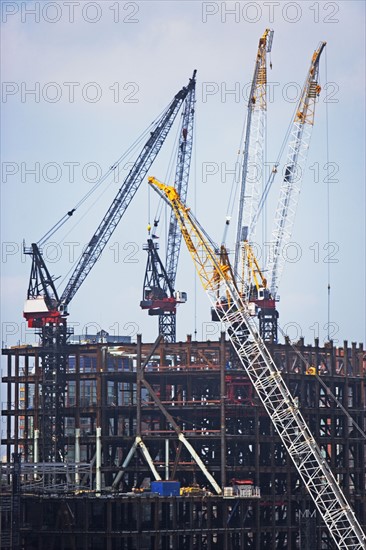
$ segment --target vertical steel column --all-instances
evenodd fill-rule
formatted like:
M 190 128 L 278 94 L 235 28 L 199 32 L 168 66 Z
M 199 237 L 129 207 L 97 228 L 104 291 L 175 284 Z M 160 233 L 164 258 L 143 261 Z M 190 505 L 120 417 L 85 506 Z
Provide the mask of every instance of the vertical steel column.
M 169 439 L 165 439 L 165 479 L 168 480 L 169 480 Z
M 12 394 L 11 390 L 12 388 L 11 384 L 12 364 L 12 360 L 13 356 L 8 354 L 7 369 L 7 375 L 8 379 L 7 384 L 7 408 L 9 412 L 6 420 L 7 424 L 7 428 L 6 432 L 7 436 L 7 440 L 10 441 L 11 437 L 11 431 L 12 419 L 10 413 L 12 409 L 12 397 L 11 399 Z M 7 444 L 7 449 L 6 453 L 7 457 L 7 463 L 10 463 L 11 459 L 11 448 L 10 444 Z
M 141 389 L 142 367 L 142 355 L 141 351 L 142 345 L 142 339 L 141 334 L 137 334 L 137 354 L 136 377 L 136 436 L 141 436 Z
M 221 456 L 221 487 L 226 487 L 226 417 L 225 413 L 226 397 L 225 371 L 226 363 L 226 349 L 225 334 L 223 331 L 220 336 L 220 418 Z
M 16 455 L 19 453 L 19 353 L 17 353 L 15 357 L 15 372 L 14 395 L 14 408 L 16 412 L 14 418 L 14 451 Z
M 11 533 L 11 550 L 18 550 L 20 547 L 20 504 L 21 482 L 21 454 L 16 452 L 12 453 L 14 465 L 13 475 L 12 482 L 12 510 Z
M 28 436 L 29 418 L 26 412 L 29 407 L 29 357 L 27 354 L 25 357 L 25 366 L 24 375 L 25 381 L 21 385 L 24 389 L 24 417 L 23 437 L 24 441 L 23 448 L 23 461 L 28 462 L 29 451 L 28 440 Z
M 36 429 L 34 431 L 34 452 L 33 461 L 35 465 L 34 472 L 34 479 L 37 479 L 38 476 L 37 471 L 37 466 L 36 466 L 39 461 L 39 431 L 40 430 Z
M 102 482 L 101 484 L 101 471 L 102 455 L 101 434 L 101 428 L 97 426 L 96 431 L 96 488 L 97 496 L 100 495 Z
M 76 428 L 75 431 L 75 464 L 76 462 L 75 471 L 75 484 L 78 486 L 80 483 L 80 475 L 78 471 L 78 465 L 80 462 L 80 428 Z

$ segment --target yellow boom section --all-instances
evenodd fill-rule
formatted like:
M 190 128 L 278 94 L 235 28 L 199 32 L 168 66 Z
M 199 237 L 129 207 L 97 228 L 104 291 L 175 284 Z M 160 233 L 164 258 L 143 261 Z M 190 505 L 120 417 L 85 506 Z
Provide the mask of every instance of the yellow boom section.
M 213 246 L 208 243 L 206 238 L 194 222 L 192 223 L 191 217 L 188 209 L 180 200 L 180 198 L 175 188 L 164 184 L 153 177 L 149 177 L 148 180 L 150 184 L 158 188 L 167 198 L 178 220 L 179 226 L 188 249 L 196 265 L 199 277 L 205 290 L 217 290 L 221 281 L 233 281 L 231 268 L 226 254 L 222 251 L 220 255 L 218 256 Z M 215 258 L 215 263 L 211 260 Z

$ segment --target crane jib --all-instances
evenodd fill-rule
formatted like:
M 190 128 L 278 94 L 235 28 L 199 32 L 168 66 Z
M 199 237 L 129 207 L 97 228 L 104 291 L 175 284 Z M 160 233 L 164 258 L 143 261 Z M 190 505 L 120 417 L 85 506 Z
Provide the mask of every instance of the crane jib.
M 59 306 L 66 308 L 92 268 L 95 264 L 143 180 L 160 150 L 183 102 L 190 90 L 195 84 L 195 72 L 188 85 L 182 88 L 176 95 L 157 123 L 156 127 L 145 144 L 134 165 L 125 179 L 114 200 L 105 215 L 74 270 L 59 301 Z

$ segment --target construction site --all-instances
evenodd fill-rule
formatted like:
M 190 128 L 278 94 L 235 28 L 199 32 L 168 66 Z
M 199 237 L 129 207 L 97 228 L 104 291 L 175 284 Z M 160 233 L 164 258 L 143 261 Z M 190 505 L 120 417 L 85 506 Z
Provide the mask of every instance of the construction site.
M 20 467 L 21 491 L 2 486 L 2 547 L 51 549 L 180 548 L 333 548 L 330 535 L 315 513 L 315 507 L 255 391 L 224 335 L 219 342 L 194 342 L 189 336 L 186 342 L 165 344 L 161 339 L 154 345 L 141 342 L 125 345 L 97 344 L 69 345 L 65 351 L 69 360 L 66 375 L 64 434 L 68 462 L 52 462 L 37 464 L 36 455 L 44 446 L 35 427 L 44 423 L 38 397 L 42 381 L 42 347 L 5 350 L 9 370 L 3 380 L 8 386 L 7 431 L 7 464 L 2 473 L 14 479 L 15 468 L 10 451 L 23 455 Z M 361 524 L 366 524 L 365 440 L 332 398 L 330 392 L 337 398 L 355 421 L 361 426 L 365 415 L 365 354 L 361 346 L 332 347 L 306 346 L 300 341 L 295 350 L 289 345 L 271 345 L 269 349 L 317 442 Z M 157 473 L 162 480 L 177 480 L 184 495 L 159 495 L 147 490 Z M 201 460 L 199 464 L 178 437 L 183 433 Z M 321 367 L 320 376 L 306 374 L 306 363 Z M 206 473 L 211 474 L 224 494 L 218 494 Z M 124 464 L 135 445 L 139 450 Z M 147 447 L 148 455 L 139 448 L 140 440 Z M 306 362 L 300 360 L 296 351 L 300 351 Z M 99 445 L 99 464 L 95 456 Z
M 194 126 L 196 71 L 148 131 L 145 144 L 60 295 L 41 251 L 48 239 L 74 215 L 76 208 L 69 211 L 40 240 L 23 250 L 31 259 L 31 272 L 23 315 L 39 342 L 3 348 L 3 405 L 1 413 L 7 430 L 1 442 L 7 453 L 1 468 L 1 548 L 11 550 L 180 550 L 241 549 L 362 550 L 366 548 L 366 353 L 362 343 L 292 340 L 279 329 L 278 285 L 285 262 L 280 251 L 290 240 L 301 182 L 297 173 L 305 164 L 319 93 L 319 60 L 326 43 L 322 41 L 312 56 L 301 97 L 290 127 L 288 152 L 272 236 L 273 247 L 266 266 L 261 266 L 254 253 L 255 227 L 279 166 L 274 166 L 269 180 L 262 189 L 253 175 L 253 164 L 263 163 L 265 135 L 267 65 L 274 33 L 268 28 L 259 40 L 245 124 L 235 252 L 227 250 L 226 235 L 230 220 L 226 220 L 224 236 L 219 245 L 209 237 L 186 205 Z M 156 341 L 147 343 L 139 333 L 134 340 L 124 335 L 113 337 L 106 332 L 76 337 L 68 324 L 68 306 L 99 257 L 139 187 L 148 178 L 150 186 L 171 207 L 165 261 L 160 257 L 156 234 L 159 220 L 148 226 L 147 261 L 140 307 L 159 322 Z M 211 304 L 211 320 L 221 324 L 220 338 L 200 342 L 189 333 L 184 341 L 177 341 L 176 328 L 177 307 L 187 302 L 186 292 L 175 290 L 181 240 L 186 245 Z M 174 182 L 161 182 L 150 175 L 150 168 L 181 108 Z M 123 163 L 122 156 L 109 168 L 110 177 Z

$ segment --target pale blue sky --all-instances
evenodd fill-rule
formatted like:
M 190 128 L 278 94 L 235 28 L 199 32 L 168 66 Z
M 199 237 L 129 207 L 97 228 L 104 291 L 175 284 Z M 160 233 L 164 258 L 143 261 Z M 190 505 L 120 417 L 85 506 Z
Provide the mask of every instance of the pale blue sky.
M 245 100 L 224 91 L 245 89 L 252 75 L 258 39 L 268 25 L 275 31 L 272 53 L 273 70 L 269 74 L 273 98 L 268 107 L 268 162 L 275 160 L 295 105 L 284 97 L 302 86 L 313 51 L 323 39 L 328 45 L 320 65 L 320 79 L 323 89 L 317 108 L 315 125 L 292 239 L 302 252 L 298 262 L 286 264 L 280 287 L 280 322 L 292 338 L 303 335 L 309 344 L 317 333 L 322 343 L 327 335 L 327 251 L 327 189 L 323 167 L 327 160 L 326 103 L 328 99 L 329 160 L 339 168 L 330 187 L 330 234 L 337 263 L 331 263 L 331 319 L 333 339 L 365 342 L 365 112 L 365 3 L 356 1 L 336 2 L 119 2 L 95 2 L 3 2 L 1 60 L 3 88 L 2 113 L 2 218 L 2 340 L 9 345 L 33 339 L 22 330 L 22 313 L 31 263 L 19 253 L 23 237 L 28 244 L 37 240 L 88 191 L 92 183 L 83 180 L 83 170 L 91 161 L 105 170 L 122 154 L 197 70 L 196 141 L 188 203 L 210 235 L 219 242 L 222 235 L 231 181 L 221 170 L 233 168 L 246 110 Z M 70 322 L 76 323 L 77 334 L 88 323 L 121 333 L 142 332 L 144 341 L 155 340 L 158 322 L 139 309 L 147 253 L 142 250 L 148 219 L 148 185 L 144 182 L 101 258 L 70 304 Z M 195 277 L 191 260 L 183 246 L 176 288 L 188 291 L 189 302 L 178 310 L 178 339 L 183 339 L 197 327 L 197 339 L 219 336 L 210 322 L 209 304 L 198 282 L 195 301 Z M 51 273 L 63 277 L 71 267 L 66 242 L 74 242 L 76 253 L 88 241 L 119 186 L 113 184 L 79 225 L 65 239 L 66 229 L 58 235 L 62 257 L 54 262 L 49 248 Z M 149 173 L 164 181 L 172 147 L 171 141 Z M 271 227 L 280 182 L 279 178 L 267 205 L 267 224 Z M 220 168 L 217 174 L 203 178 L 205 167 L 216 163 Z M 157 202 L 155 195 L 150 192 L 152 218 Z M 26 172 L 37 164 L 40 179 Z M 70 181 L 70 163 L 75 163 L 74 181 Z M 36 88 L 36 96 L 26 92 Z M 319 182 L 315 177 L 319 165 Z M 90 167 L 89 179 L 95 175 Z M 94 102 L 95 92 L 101 97 Z

